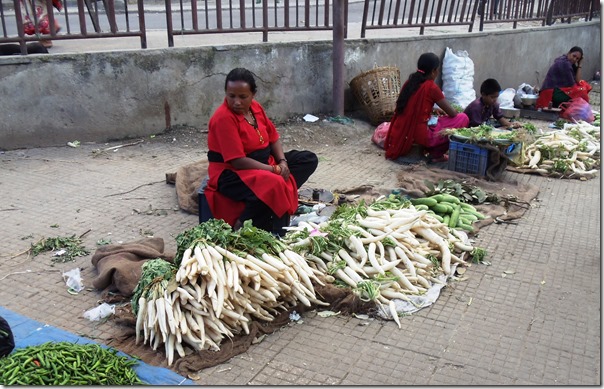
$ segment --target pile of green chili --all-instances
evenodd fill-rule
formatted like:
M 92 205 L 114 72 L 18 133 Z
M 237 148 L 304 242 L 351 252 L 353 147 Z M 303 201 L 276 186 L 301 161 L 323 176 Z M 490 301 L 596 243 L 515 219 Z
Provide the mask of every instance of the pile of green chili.
M 105 348 L 96 343 L 86 344 L 79 344 L 68 342 L 47 342 L 43 344 L 17 349 L 9 355 L 0 359 L 0 385 L 51 385 L 55 386 L 74 385 L 140 385 L 144 384 L 131 367 L 139 362 L 124 356 L 117 356 L 117 350 Z

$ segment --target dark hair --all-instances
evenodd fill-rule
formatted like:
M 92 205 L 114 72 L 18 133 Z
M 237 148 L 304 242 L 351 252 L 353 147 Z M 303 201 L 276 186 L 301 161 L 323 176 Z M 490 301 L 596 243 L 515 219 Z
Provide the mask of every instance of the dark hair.
M 501 91 L 501 87 L 497 80 L 493 79 L 494 78 L 489 78 L 484 81 L 481 85 L 480 89 L 480 93 L 485 95 L 489 95 L 493 94 L 498 93 Z
M 226 78 L 225 83 L 225 92 L 227 87 L 228 82 L 239 81 L 243 81 L 247 83 L 250 87 L 251 93 L 256 93 L 257 89 L 256 81 L 252 72 L 244 68 L 235 68 L 229 72 Z
M 410 98 L 419 88 L 422 83 L 426 81 L 431 73 L 440 66 L 440 61 L 437 55 L 433 53 L 424 53 L 418 59 L 416 72 L 411 73 L 406 83 L 401 90 L 396 102 L 396 113 L 402 113 Z
M 569 53 L 575 52 L 579 52 L 581 55 L 582 58 L 584 55 L 582 48 L 577 46 L 573 46 L 568 52 Z

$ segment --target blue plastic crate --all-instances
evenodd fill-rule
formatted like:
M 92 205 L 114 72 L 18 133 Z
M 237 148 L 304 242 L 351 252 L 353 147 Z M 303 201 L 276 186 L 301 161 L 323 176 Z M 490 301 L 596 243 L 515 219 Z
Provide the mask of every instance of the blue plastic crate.
M 449 154 L 448 169 L 454 171 L 469 174 L 473 174 L 481 176 L 485 176 L 488 160 L 489 150 L 470 143 L 462 143 L 451 140 L 449 147 Z

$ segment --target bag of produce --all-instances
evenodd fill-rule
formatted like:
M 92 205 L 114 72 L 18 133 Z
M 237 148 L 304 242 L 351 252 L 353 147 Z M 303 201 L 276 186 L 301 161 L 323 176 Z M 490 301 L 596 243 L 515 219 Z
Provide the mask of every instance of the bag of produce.
M 371 139 L 373 143 L 374 143 L 383 149 L 384 147 L 385 140 L 387 136 L 389 130 L 390 124 L 390 122 L 384 122 L 377 126 L 377 127 Z
M 442 72 L 443 92 L 449 102 L 460 106 L 465 109 L 467 105 L 476 99 L 476 93 L 473 86 L 474 82 L 474 64 L 467 51 L 458 51 L 454 53 L 451 48 L 446 48 L 445 54 L 442 67 Z
M 570 100 L 570 101 L 560 104 L 561 112 L 560 117 L 568 120 L 577 122 L 582 120 L 591 123 L 594 121 L 594 115 L 591 108 L 590 104 L 581 97 L 577 97 Z

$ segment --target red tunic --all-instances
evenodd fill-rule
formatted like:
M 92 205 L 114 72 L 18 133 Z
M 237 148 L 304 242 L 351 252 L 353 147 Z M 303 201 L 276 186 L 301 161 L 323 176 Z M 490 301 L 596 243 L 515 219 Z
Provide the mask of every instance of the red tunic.
M 399 114 L 395 113 L 391 120 L 390 127 L 385 142 L 384 147 L 386 151 L 385 157 L 388 159 L 395 159 L 408 153 L 414 143 L 426 145 L 429 143 L 427 130 L 428 128 L 427 123 L 430 117 L 434 104 L 444 98 L 444 95 L 438 86 L 431 80 L 426 80 L 408 101 L 406 106 L 403 112 Z
M 230 110 L 225 99 L 222 105 L 216 110 L 209 123 L 208 142 L 209 150 L 220 153 L 225 163 L 210 162 L 208 167 L 209 181 L 205 193 L 208 204 L 214 218 L 224 220 L 233 226 L 243 211 L 245 204 L 241 202 L 235 201 L 217 192 L 218 177 L 226 169 L 233 170 L 261 201 L 268 205 L 279 218 L 287 212 L 292 215 L 298 207 L 297 184 L 291 175 L 287 182 L 281 176 L 268 171 L 254 169 L 244 170 L 235 170 L 228 162 L 235 159 L 245 157 L 251 152 L 263 149 L 279 139 L 279 135 L 274 125 L 266 115 L 265 111 L 259 103 L 253 100 L 250 108 L 254 114 L 257 122 L 258 131 L 246 121 L 243 115 L 237 114 Z M 269 158 L 269 164 L 276 164 L 272 154 Z M 263 138 L 262 144 L 259 137 Z

